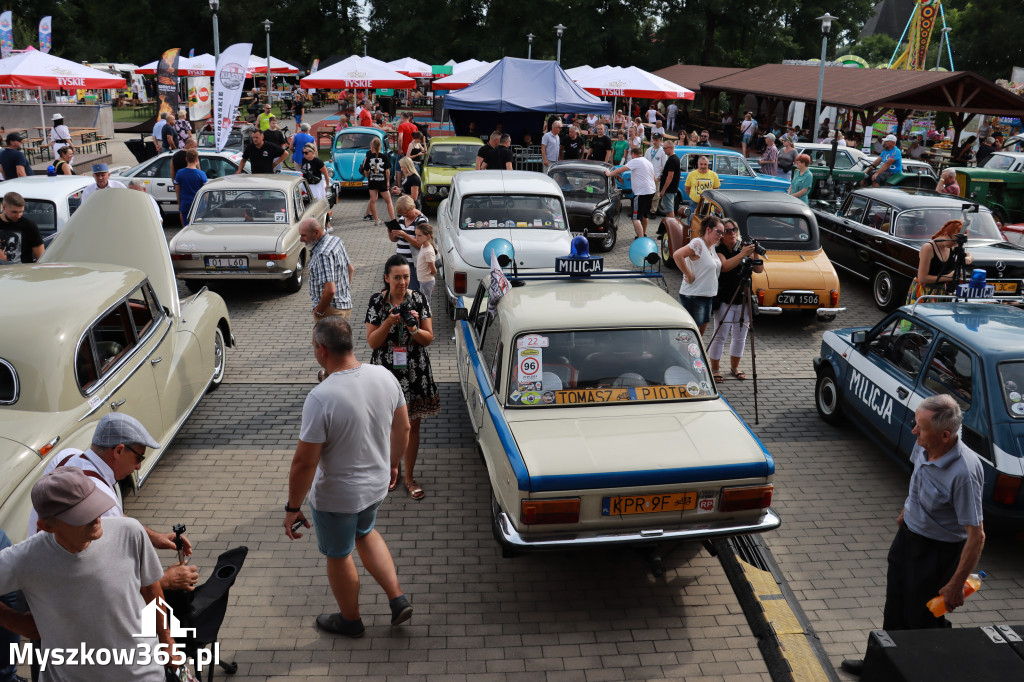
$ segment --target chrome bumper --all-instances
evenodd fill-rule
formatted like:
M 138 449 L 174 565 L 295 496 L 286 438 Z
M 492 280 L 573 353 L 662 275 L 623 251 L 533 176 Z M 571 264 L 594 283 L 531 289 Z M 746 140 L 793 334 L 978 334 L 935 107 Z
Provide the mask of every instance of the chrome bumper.
M 783 308 L 776 306 L 757 306 L 757 313 L 761 315 L 769 315 L 773 316 L 780 315 L 784 312 Z M 840 308 L 820 308 L 816 309 L 816 315 L 819 320 L 828 316 L 833 316 L 840 312 L 844 312 L 846 308 L 842 307 Z M 795 308 L 792 310 L 800 310 L 800 308 Z
M 816 312 L 817 319 L 821 319 L 830 316 L 834 316 L 839 313 L 846 310 L 845 306 L 840 308 L 818 308 Z
M 630 530 L 619 533 L 602 531 L 524 538 L 514 529 L 507 513 L 501 512 L 498 517 L 497 529 L 502 543 L 519 550 L 528 551 L 558 550 L 592 546 L 651 543 L 671 541 L 694 541 L 754 533 L 760 533 L 777 529 L 781 524 L 781 519 L 770 507 L 754 523 L 740 523 L 730 520 L 702 524 L 695 523 L 689 528 L 668 530 L 658 529 Z
M 174 274 L 179 279 L 187 280 L 194 279 L 203 280 L 226 279 L 258 279 L 281 280 L 287 279 L 292 276 L 294 270 L 274 271 L 268 271 L 258 272 L 253 270 L 243 271 L 209 271 L 197 270 L 195 271 L 179 271 Z

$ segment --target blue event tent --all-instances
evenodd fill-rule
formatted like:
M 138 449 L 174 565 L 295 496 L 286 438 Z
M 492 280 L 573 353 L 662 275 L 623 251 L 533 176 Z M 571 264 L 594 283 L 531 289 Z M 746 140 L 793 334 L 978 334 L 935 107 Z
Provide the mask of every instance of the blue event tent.
M 503 123 L 503 129 L 510 132 L 517 143 L 519 130 L 539 131 L 544 114 L 577 113 L 612 114 L 613 105 L 585 91 L 555 62 L 506 57 L 496 63 L 494 67 L 471 85 L 445 97 L 444 105 L 458 134 L 468 134 L 472 122 L 476 133 L 487 134 L 498 123 Z

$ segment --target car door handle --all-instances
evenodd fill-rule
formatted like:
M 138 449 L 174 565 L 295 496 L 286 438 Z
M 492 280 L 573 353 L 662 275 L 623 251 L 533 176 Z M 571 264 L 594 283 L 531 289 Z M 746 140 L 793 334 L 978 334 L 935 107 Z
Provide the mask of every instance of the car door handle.
M 151 365 L 155 365 L 161 362 L 162 362 L 162 357 L 158 357 L 151 360 Z
M 110 403 L 110 407 L 111 409 L 115 410 L 126 402 L 126 399 L 122 399 L 119 401 Z
M 874 238 L 874 239 L 870 240 L 877 245 L 881 245 L 885 242 L 881 239 Z
M 897 394 L 900 399 L 904 399 L 908 397 L 909 391 L 902 387 L 897 387 Z

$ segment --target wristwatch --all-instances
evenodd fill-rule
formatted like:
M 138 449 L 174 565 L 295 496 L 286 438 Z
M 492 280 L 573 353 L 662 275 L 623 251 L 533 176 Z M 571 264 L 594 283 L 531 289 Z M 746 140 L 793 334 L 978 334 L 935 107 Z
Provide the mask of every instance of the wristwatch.
M 284 510 L 288 513 L 296 513 L 301 511 L 301 506 L 299 507 L 290 507 L 286 500 L 286 503 L 284 507 Z

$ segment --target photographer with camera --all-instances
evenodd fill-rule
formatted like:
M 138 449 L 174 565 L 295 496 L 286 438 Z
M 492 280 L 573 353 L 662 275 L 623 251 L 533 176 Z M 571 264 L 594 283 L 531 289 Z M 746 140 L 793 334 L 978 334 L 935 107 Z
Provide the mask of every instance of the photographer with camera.
M 424 492 L 414 478 L 414 469 L 418 450 L 421 419 L 440 414 L 440 400 L 437 387 L 433 379 L 427 347 L 433 340 L 432 317 L 428 301 L 421 292 L 409 289 L 411 270 L 409 262 L 402 256 L 395 254 L 386 261 L 384 273 L 384 290 L 371 296 L 365 318 L 368 343 L 372 350 L 371 364 L 383 366 L 392 372 L 401 385 L 406 400 L 411 428 L 408 444 L 403 457 L 404 463 L 403 482 L 411 498 L 418 500 L 424 498 Z M 388 489 L 394 489 L 396 481 Z
M 721 221 L 717 216 L 708 216 L 702 220 L 700 237 L 696 237 L 673 254 L 673 259 L 683 276 L 683 280 L 679 290 L 679 298 L 682 305 L 691 316 L 703 335 L 711 318 L 713 301 L 718 291 L 718 274 L 722 264 L 714 249 L 724 234 Z
M 724 235 L 716 248 L 716 253 L 721 262 L 721 270 L 718 280 L 718 291 L 714 300 L 714 312 L 715 332 L 709 348 L 709 355 L 713 376 L 716 382 L 723 381 L 720 365 L 727 334 L 730 338 L 730 373 L 738 380 L 746 380 L 746 374 L 737 368 L 745 348 L 747 334 L 751 321 L 741 289 L 750 272 L 764 273 L 763 263 L 757 256 L 765 254 L 765 249 L 756 242 L 742 242 L 738 226 L 734 220 L 727 218 L 723 221 Z
M 923 244 L 920 251 L 918 272 L 909 289 L 906 304 L 914 304 L 921 296 L 947 294 L 955 285 L 957 259 L 962 256 L 964 266 L 970 265 L 973 261 L 972 255 L 963 249 L 967 239 L 967 234 L 960 234 L 964 223 L 960 220 L 949 220 L 931 238 L 929 242 Z

